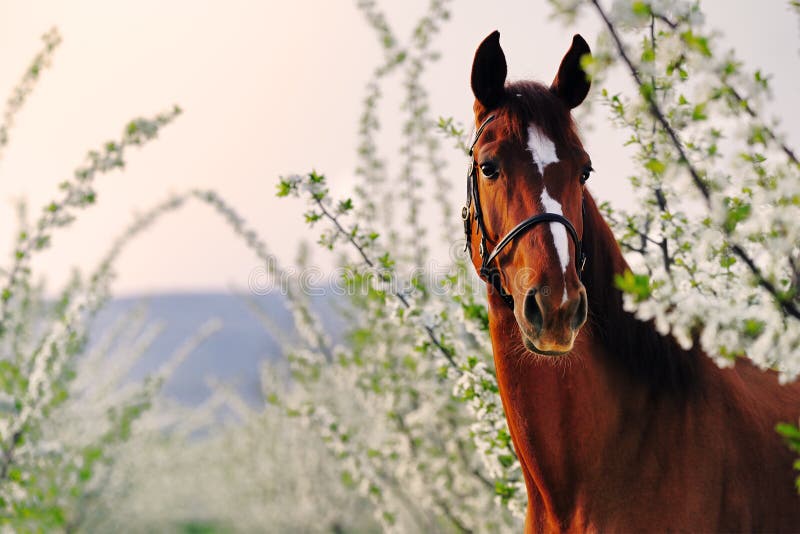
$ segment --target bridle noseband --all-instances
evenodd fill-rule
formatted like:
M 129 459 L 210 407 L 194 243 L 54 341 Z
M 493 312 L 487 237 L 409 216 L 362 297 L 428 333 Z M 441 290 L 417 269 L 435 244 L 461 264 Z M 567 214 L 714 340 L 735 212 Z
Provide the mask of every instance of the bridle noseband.
M 502 286 L 498 269 L 490 267 L 503 249 L 509 245 L 514 239 L 538 224 L 548 222 L 556 222 L 565 226 L 574 244 L 576 252 L 575 263 L 577 274 L 580 279 L 587 258 L 582 250 L 582 243 L 574 226 L 568 219 L 561 215 L 554 213 L 543 213 L 532 216 L 519 223 L 500 240 L 491 252 L 487 254 L 486 237 L 487 233 L 484 224 L 478 190 L 478 166 L 473 154 L 474 148 L 481 135 L 489 123 L 495 119 L 495 115 L 490 115 L 478 128 L 469 150 L 470 162 L 467 179 L 467 195 L 466 204 L 462 209 L 462 215 L 466 240 L 465 251 L 471 249 L 472 220 L 470 207 L 474 205 L 474 216 L 480 237 L 479 254 L 482 260 L 479 275 L 495 288 L 506 303 L 513 309 L 514 305 L 513 298 Z M 585 183 L 592 169 L 590 164 L 584 169 L 581 179 L 581 184 Z M 584 201 L 582 198 L 582 209 L 585 213 Z

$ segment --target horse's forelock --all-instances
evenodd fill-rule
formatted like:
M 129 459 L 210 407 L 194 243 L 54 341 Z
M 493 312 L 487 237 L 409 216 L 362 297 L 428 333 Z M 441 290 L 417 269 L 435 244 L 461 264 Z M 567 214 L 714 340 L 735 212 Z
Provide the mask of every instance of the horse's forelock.
M 519 81 L 506 84 L 504 97 L 499 109 L 494 112 L 505 126 L 504 134 L 523 144 L 527 142 L 527 131 L 532 123 L 539 128 L 562 150 L 567 150 L 573 154 L 580 154 L 583 149 L 575 124 L 569 111 L 560 99 L 546 86 L 540 83 L 531 81 Z

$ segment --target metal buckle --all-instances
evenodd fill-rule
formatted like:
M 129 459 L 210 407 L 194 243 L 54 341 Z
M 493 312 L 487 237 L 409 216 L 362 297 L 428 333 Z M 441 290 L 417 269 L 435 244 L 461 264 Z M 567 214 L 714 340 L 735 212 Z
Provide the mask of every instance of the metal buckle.
M 467 206 L 462 206 L 462 217 L 464 228 L 465 239 L 465 243 L 464 252 L 468 252 L 470 245 L 470 233 L 471 227 L 469 217 L 469 210 Z

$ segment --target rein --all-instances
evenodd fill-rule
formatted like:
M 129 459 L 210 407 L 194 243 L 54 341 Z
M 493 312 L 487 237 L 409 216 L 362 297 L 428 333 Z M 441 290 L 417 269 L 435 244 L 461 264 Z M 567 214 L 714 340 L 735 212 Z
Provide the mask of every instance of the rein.
M 582 249 L 582 243 L 574 226 L 568 219 L 561 215 L 547 212 L 531 216 L 518 224 L 501 239 L 495 246 L 492 251 L 487 254 L 487 232 L 484 225 L 478 190 L 478 166 L 474 156 L 474 148 L 486 127 L 496 118 L 491 114 L 478 128 L 469 150 L 470 161 L 467 178 L 467 196 L 466 203 L 462 210 L 462 215 L 466 240 L 465 251 L 471 249 L 472 218 L 470 207 L 474 208 L 474 215 L 480 240 L 478 251 L 482 261 L 479 271 L 479 275 L 494 287 L 507 305 L 512 309 L 514 308 L 513 298 L 502 286 L 499 267 L 493 265 L 494 261 L 503 249 L 509 245 L 513 240 L 538 224 L 548 222 L 556 222 L 565 226 L 574 244 L 576 252 L 575 263 L 577 274 L 580 279 L 587 258 Z M 585 183 L 592 169 L 590 165 L 585 168 L 581 177 L 581 184 Z M 585 204 L 582 198 L 582 211 L 585 211 Z

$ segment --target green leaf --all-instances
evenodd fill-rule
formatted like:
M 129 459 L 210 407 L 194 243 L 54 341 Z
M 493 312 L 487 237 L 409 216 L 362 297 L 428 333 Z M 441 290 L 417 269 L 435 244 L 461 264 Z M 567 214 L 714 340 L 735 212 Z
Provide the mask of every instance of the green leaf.
M 765 322 L 760 320 L 752 319 L 746 319 L 744 323 L 744 327 L 743 332 L 745 336 L 749 337 L 754 338 L 760 335 L 764 330 L 765 326 Z
M 499 462 L 506 468 L 509 468 L 514 463 L 515 459 L 515 457 L 509 454 L 507 455 L 499 455 L 498 458 Z
M 769 78 L 763 74 L 760 70 L 756 70 L 754 74 L 754 79 L 757 83 L 758 84 L 765 89 L 769 88 L 768 87 Z
M 700 121 L 705 120 L 708 118 L 705 112 L 705 104 L 701 103 L 696 105 L 692 113 L 692 121 Z
M 696 35 L 690 30 L 685 31 L 679 35 L 691 50 L 692 49 L 698 52 L 705 57 L 711 57 L 712 54 L 706 37 Z
M 727 233 L 734 231 L 738 223 L 749 217 L 751 210 L 751 205 L 737 200 L 732 200 L 723 227 Z
M 351 489 L 356 487 L 356 482 L 352 475 L 349 471 L 343 471 L 341 474 L 341 482 L 346 488 Z
M 467 319 L 477 321 L 482 331 L 488 331 L 489 325 L 488 311 L 486 307 L 478 303 L 463 303 L 462 307 L 464 315 Z
M 378 258 L 379 263 L 383 268 L 388 270 L 392 269 L 395 265 L 395 261 L 391 258 L 388 251 Z
M 83 454 L 84 458 L 84 461 L 88 463 L 92 463 L 102 458 L 103 452 L 101 448 L 96 446 L 92 446 L 85 449 Z
M 658 159 L 650 158 L 644 165 L 644 167 L 656 175 L 661 175 L 666 169 L 666 165 Z
M 84 467 L 79 470 L 78 474 L 79 478 L 81 481 L 85 482 L 91 479 L 92 473 L 92 469 L 88 467 Z
M 786 423 L 778 423 L 775 428 L 776 431 L 785 438 L 791 440 L 796 440 L 800 441 L 800 428 L 792 424 Z
M 639 88 L 640 93 L 647 102 L 651 102 L 653 98 L 655 91 L 653 84 L 646 82 L 641 84 Z
M 308 176 L 310 181 L 315 184 L 320 184 L 325 182 L 325 178 L 324 175 L 318 174 L 316 171 L 312 170 L 309 174 Z
M 306 224 L 312 224 L 320 220 L 323 216 L 322 214 L 313 210 L 308 210 L 304 215 Z
M 721 266 L 725 268 L 729 268 L 734 265 L 737 261 L 736 257 L 731 255 L 723 255 L 725 256 L 721 256 L 719 262 Z
M 636 15 L 640 17 L 647 17 L 651 15 L 651 9 L 650 5 L 646 2 L 642 1 L 634 1 L 631 7 L 632 12 Z
M 580 58 L 580 65 L 582 70 L 586 73 L 587 77 L 592 77 L 588 74 L 595 72 L 594 66 L 597 62 L 597 59 L 590 54 L 583 54 Z
M 277 186 L 278 191 L 277 192 L 277 197 L 286 197 L 294 190 L 292 183 L 287 180 L 281 179 Z
M 628 270 L 623 275 L 615 274 L 615 283 L 616 287 L 626 293 L 633 295 L 638 303 L 645 300 L 651 296 L 652 290 L 648 275 L 643 275 L 635 274 Z
M 348 198 L 346 200 L 340 201 L 338 205 L 338 209 L 340 213 L 344 213 L 353 209 L 353 204 L 352 199 Z
M 18 468 L 11 468 L 8 472 L 8 478 L 16 482 L 21 482 L 22 480 L 22 471 Z
M 516 488 L 512 486 L 501 481 L 495 481 L 495 494 L 498 495 L 503 503 L 507 503 L 516 493 Z

